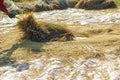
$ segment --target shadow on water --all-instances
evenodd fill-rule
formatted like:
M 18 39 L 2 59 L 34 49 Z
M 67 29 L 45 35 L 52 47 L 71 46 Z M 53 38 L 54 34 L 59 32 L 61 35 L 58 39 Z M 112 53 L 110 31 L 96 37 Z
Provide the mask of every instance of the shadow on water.
M 27 50 L 28 54 L 30 52 L 36 53 L 36 54 L 42 51 L 42 48 L 44 44 L 45 46 L 45 42 L 40 43 L 42 42 L 35 42 L 28 40 L 22 40 L 22 41 L 17 43 L 13 45 L 12 46 L 10 49 L 5 49 L 7 50 L 0 51 L 0 55 L 1 55 L 3 56 L 0 56 L 0 66 L 11 65 L 15 62 L 10 59 L 11 56 L 14 52 L 15 51 L 19 48 L 23 48 Z M 4 53 L 6 55 L 2 55 Z

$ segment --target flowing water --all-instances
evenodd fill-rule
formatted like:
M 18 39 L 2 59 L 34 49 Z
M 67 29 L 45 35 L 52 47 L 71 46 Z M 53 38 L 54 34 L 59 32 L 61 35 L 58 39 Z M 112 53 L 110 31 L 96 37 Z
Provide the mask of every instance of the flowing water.
M 47 57 L 44 55 L 43 55 L 38 58 L 31 60 L 27 61 L 23 59 L 24 60 L 17 61 L 14 65 L 11 61 L 7 60 L 8 64 L 0 67 L 0 80 L 120 80 L 120 55 L 119 57 L 120 52 L 115 53 L 114 51 L 115 54 L 104 54 L 104 59 L 92 57 L 86 58 L 82 58 L 80 57 L 76 59 L 71 56 L 70 55 L 67 61 L 66 59 L 66 63 L 67 63 L 68 60 L 68 63 L 69 64 L 65 64 L 61 58 L 53 56 L 54 57 Z M 92 25 L 96 25 L 100 27 L 102 25 L 100 24 L 105 25 L 120 24 L 120 8 L 116 9 L 99 10 L 90 10 L 74 9 L 68 8 L 70 9 L 62 10 L 44 11 L 42 12 L 34 13 L 35 17 L 38 20 L 46 21 L 61 22 L 66 23 L 71 26 L 73 27 L 80 26 Z M 0 23 L 0 34 L 4 34 L 8 33 L 12 30 L 16 28 L 16 24 L 18 19 L 8 19 L 6 15 L 5 17 L 7 18 L 2 18 L 1 16 Z M 85 38 L 81 38 L 77 40 L 83 40 L 87 38 Z M 59 47 L 59 45 L 54 45 L 54 47 Z M 62 43 L 63 45 L 63 46 L 67 43 Z M 0 56 L 0 60 L 2 61 L 2 59 Z M 78 49 L 78 45 L 77 47 L 76 51 Z M 22 53 L 22 52 L 23 51 L 19 52 Z M 73 48 L 72 46 L 71 49 Z M 60 49 L 63 50 L 65 49 Z

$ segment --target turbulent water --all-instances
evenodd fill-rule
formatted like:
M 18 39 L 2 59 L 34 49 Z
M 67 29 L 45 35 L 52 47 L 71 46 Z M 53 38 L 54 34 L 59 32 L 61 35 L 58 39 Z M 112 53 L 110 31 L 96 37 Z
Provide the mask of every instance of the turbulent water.
M 71 62 L 71 66 L 70 64 L 64 64 L 61 60 L 61 59 L 53 57 L 51 58 L 47 58 L 46 56 L 42 56 L 38 59 L 32 60 L 27 62 L 24 60 L 22 60 L 14 64 L 12 64 L 12 62 L 8 60 L 8 65 L 0 67 L 0 80 L 120 80 L 120 60 L 119 55 L 120 53 L 115 53 L 117 54 L 104 54 L 105 59 L 89 58 L 85 59 L 83 58 L 75 59 L 71 57 L 69 58 Z M 37 13 L 34 14 L 36 19 L 41 20 L 46 20 L 55 22 L 58 21 L 67 23 L 69 25 L 77 24 L 82 25 L 98 24 L 101 23 L 107 24 L 120 23 L 120 9 L 103 10 L 99 11 L 90 11 L 79 9 L 67 9 L 65 10 L 58 10 L 48 11 Z M 1 19 L 0 24 L 0 34 L 4 34 L 10 32 L 10 30 L 15 28 L 16 23 L 18 19 L 13 19 L 11 20 L 7 18 L 3 18 L 5 19 Z M 2 58 L 0 58 L 0 61 L 2 61 Z
M 0 80 L 119 80 L 120 78 L 120 59 L 115 56 L 117 55 L 109 54 L 111 55 L 106 55 L 106 58 L 109 58 L 105 60 L 96 59 L 96 58 L 83 59 L 79 58 L 80 59 L 76 60 L 72 58 L 70 58 L 71 60 L 74 64 L 70 65 L 64 65 L 60 59 L 58 58 L 51 58 L 49 59 L 44 56 L 43 56 L 38 59 L 30 61 L 31 62 L 24 63 L 24 60 L 19 62 L 19 63 L 13 65 L 15 66 L 8 66 L 0 67 Z
M 37 20 L 48 21 L 59 22 L 63 22 L 69 24 L 69 25 L 74 24 L 84 25 L 95 24 L 103 23 L 107 24 L 114 23 L 120 23 L 120 10 L 119 8 L 117 9 L 100 10 L 98 11 L 97 9 L 96 11 L 92 10 L 88 10 L 76 9 L 70 9 L 72 8 L 64 10 L 59 10 L 47 11 L 35 13 L 35 18 L 39 19 Z M 1 30 L 4 28 L 5 28 L 5 26 L 13 26 L 15 25 L 18 19 L 17 18 L 15 19 L 16 18 L 11 19 L 7 18 L 3 18 L 0 22 L 0 25 L 3 25 L 1 26 L 6 25 L 3 27 L 0 27 L 0 31 Z

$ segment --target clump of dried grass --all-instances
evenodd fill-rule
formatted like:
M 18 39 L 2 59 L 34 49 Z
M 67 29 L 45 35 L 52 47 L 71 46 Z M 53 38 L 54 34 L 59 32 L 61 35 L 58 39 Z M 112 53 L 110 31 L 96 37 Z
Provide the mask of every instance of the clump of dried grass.
M 19 8 L 19 10 L 20 8 L 19 13 L 28 12 L 35 11 L 35 6 L 34 2 L 26 2 L 24 3 L 16 3 L 16 4 Z
M 115 3 L 119 3 L 118 1 L 108 0 L 38 0 L 36 1 L 35 1 L 31 3 L 32 2 L 21 3 L 17 3 L 17 6 L 21 9 L 28 12 L 34 11 L 37 12 L 41 11 L 56 10 L 60 10 L 70 8 L 74 8 L 75 6 L 75 8 L 90 9 L 88 10 L 97 9 L 104 9 L 111 8 L 115 8 L 118 6 L 114 3 L 117 2 Z M 19 13 L 22 11 L 19 11 L 21 10 L 17 11 Z
M 87 10 L 98 9 L 102 9 L 115 8 L 117 7 L 114 1 L 110 0 L 80 0 L 75 6 L 76 8 L 89 9 Z
M 45 0 L 38 0 L 40 1 L 36 3 L 35 7 L 35 11 L 39 11 L 48 10 L 61 9 L 59 10 L 64 9 L 71 7 L 72 9 L 77 2 L 76 0 L 53 0 L 49 1 Z
M 38 12 L 41 11 L 56 10 L 56 9 L 59 10 L 65 9 L 71 7 L 69 8 L 73 8 L 78 1 L 79 0 L 37 0 L 39 1 L 35 1 L 34 3 L 25 2 L 27 3 L 20 3 L 18 4 L 17 2 L 17 4 L 19 8 L 29 12 L 32 11 Z
M 31 12 L 29 15 L 19 20 L 17 24 L 19 27 L 18 27 L 24 34 L 24 38 L 30 39 L 30 40 L 39 42 L 50 41 L 60 40 L 65 41 L 73 40 L 74 35 L 72 31 L 71 30 L 66 27 L 68 26 L 58 23 L 45 22 L 39 21 L 37 22 L 33 16 L 33 15 Z

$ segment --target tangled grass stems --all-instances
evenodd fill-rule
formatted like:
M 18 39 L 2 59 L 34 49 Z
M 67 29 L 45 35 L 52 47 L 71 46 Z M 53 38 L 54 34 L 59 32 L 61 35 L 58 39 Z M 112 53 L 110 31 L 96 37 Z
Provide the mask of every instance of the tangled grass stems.
M 50 41 L 59 41 L 57 40 L 66 41 L 73 40 L 74 34 L 70 29 L 68 29 L 67 25 L 59 23 L 46 22 L 40 21 L 37 22 L 34 17 L 32 13 L 31 13 L 25 17 L 23 17 L 23 18 L 19 20 L 17 24 L 19 29 L 24 33 L 24 38 L 30 39 L 30 40 L 39 42 Z

